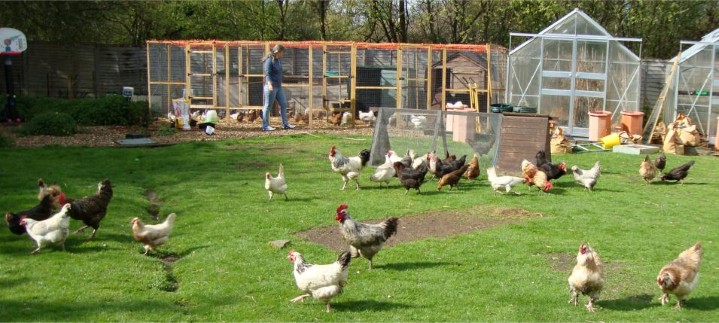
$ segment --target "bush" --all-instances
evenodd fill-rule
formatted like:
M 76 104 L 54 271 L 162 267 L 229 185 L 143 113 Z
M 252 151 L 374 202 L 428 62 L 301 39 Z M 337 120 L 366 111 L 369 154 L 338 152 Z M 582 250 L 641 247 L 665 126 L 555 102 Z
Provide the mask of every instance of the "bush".
M 69 114 L 58 112 L 48 112 L 46 113 L 40 114 L 35 117 L 24 125 L 21 130 L 21 133 L 27 135 L 40 135 L 63 136 L 69 136 L 75 134 L 77 128 L 75 120 Z
M 122 96 L 114 95 L 110 95 L 105 97 L 97 99 L 77 99 L 73 100 L 52 98 L 35 96 L 21 96 L 17 97 L 17 104 L 18 112 L 24 120 L 30 121 L 36 116 L 50 112 L 59 112 L 68 114 L 72 116 L 78 125 L 92 126 L 105 125 L 118 125 L 129 126 L 134 125 L 146 127 L 149 123 L 151 118 L 147 104 L 147 102 L 131 102 Z

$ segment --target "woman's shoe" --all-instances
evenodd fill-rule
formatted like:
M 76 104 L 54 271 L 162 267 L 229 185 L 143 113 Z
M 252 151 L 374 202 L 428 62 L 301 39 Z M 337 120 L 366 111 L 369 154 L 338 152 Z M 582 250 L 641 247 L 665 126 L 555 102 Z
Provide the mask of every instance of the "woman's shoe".
M 284 124 L 283 129 L 291 130 L 289 129 L 293 129 L 296 127 L 293 125 L 287 124 L 289 125 L 285 125 Z

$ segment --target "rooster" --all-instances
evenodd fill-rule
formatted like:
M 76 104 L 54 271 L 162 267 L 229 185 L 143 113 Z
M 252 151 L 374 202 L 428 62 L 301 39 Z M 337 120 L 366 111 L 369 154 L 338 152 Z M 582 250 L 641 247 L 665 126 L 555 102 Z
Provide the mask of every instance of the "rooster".
M 168 241 L 170 233 L 172 232 L 176 215 L 175 213 L 171 213 L 167 217 L 164 222 L 153 225 L 145 225 L 140 219 L 136 217 L 131 220 L 132 230 L 133 237 L 144 245 L 145 255 L 150 251 L 153 251 L 156 247 L 164 244 Z
M 354 221 L 347 211 L 348 204 L 341 204 L 336 210 L 336 215 L 335 219 L 340 225 L 340 230 L 344 239 L 350 246 L 350 251 L 353 258 L 361 256 L 369 260 L 369 269 L 373 268 L 372 259 L 381 249 L 385 241 L 396 233 L 398 221 L 397 217 L 391 217 L 377 224 L 366 224 Z
M 44 196 L 38 205 L 30 209 L 14 213 L 10 212 L 6 212 L 5 216 L 5 220 L 11 232 L 17 235 L 23 235 L 26 231 L 26 227 L 20 224 L 20 223 L 23 218 L 27 218 L 39 221 L 45 220 L 52 216 L 54 202 L 52 196 L 48 194 Z
M 389 183 L 393 177 L 396 177 L 396 172 L 394 168 L 390 159 L 390 154 L 388 153 L 385 157 L 385 163 L 376 168 L 375 173 L 371 175 L 369 179 L 374 182 L 379 182 L 381 188 L 383 182 L 389 185 Z
M 69 233 L 69 217 L 68 212 L 71 208 L 70 203 L 63 205 L 60 211 L 49 218 L 41 221 L 37 221 L 30 218 L 23 218 L 19 224 L 25 227 L 29 236 L 37 243 L 37 248 L 32 251 L 32 255 L 38 253 L 41 249 L 44 246 L 51 243 L 61 245 L 63 251 L 65 251 L 64 243 Z
M 464 174 L 467 179 L 471 180 L 475 179 L 479 177 L 480 173 L 479 163 L 477 154 L 475 153 L 471 160 L 470 160 L 468 168 Z
M 101 220 L 105 217 L 109 203 L 113 195 L 112 185 L 108 178 L 99 183 L 97 192 L 93 196 L 77 199 L 69 203 L 73 206 L 70 210 L 70 216 L 74 219 L 83 221 L 84 225 L 74 233 L 80 233 L 85 231 L 88 227 L 92 227 L 93 231 L 88 239 L 91 240 L 95 235 L 99 227 Z
M 550 180 L 558 179 L 567 173 L 566 162 L 561 162 L 558 164 L 553 164 L 546 158 L 546 154 L 544 150 L 539 150 L 535 157 L 536 159 L 536 166 L 547 175 L 547 179 Z
M 571 298 L 569 303 L 577 305 L 580 293 L 589 296 L 589 300 L 586 307 L 589 312 L 594 312 L 594 304 L 598 299 L 603 288 L 605 278 L 603 265 L 597 253 L 592 248 L 585 244 L 581 244 L 576 258 L 577 262 L 573 269 L 568 281 L 571 293 Z
M 582 169 L 575 165 L 571 167 L 572 173 L 574 177 L 575 181 L 580 182 L 587 190 L 591 191 L 596 184 L 598 179 L 601 174 L 601 170 L 600 161 L 597 160 L 593 166 L 593 167 L 588 170 Z
M 273 178 L 270 172 L 266 172 L 265 177 L 265 184 L 264 186 L 267 191 L 269 195 L 269 200 L 271 200 L 274 194 L 280 194 L 284 195 L 286 201 L 288 198 L 286 194 L 287 186 L 285 179 L 284 173 L 284 169 L 282 164 L 280 164 L 277 176 Z
M 356 183 L 356 189 L 360 189 L 360 185 L 358 179 L 361 171 L 367 163 L 370 157 L 370 151 L 366 149 L 363 149 L 358 156 L 350 157 L 345 157 L 337 150 L 335 145 L 333 145 L 329 153 L 329 158 L 332 170 L 342 176 L 344 184 L 341 190 L 345 190 L 347 184 L 350 180 L 354 180 Z
M 496 170 L 493 166 L 487 169 L 488 179 L 494 192 L 497 193 L 500 189 L 504 189 L 507 194 L 511 191 L 512 187 L 524 182 L 525 180 L 524 178 L 512 176 L 503 176 L 497 177 Z
M 647 154 L 645 158 L 640 165 L 639 172 L 640 176 L 644 179 L 646 183 L 648 183 L 656 177 L 656 172 L 657 174 L 655 163 L 654 165 Z
M 457 186 L 464 173 L 469 169 L 470 165 L 467 164 L 456 170 L 444 175 L 438 182 L 437 189 L 439 191 L 441 191 L 442 187 L 448 185 L 450 186 L 450 190 L 456 186 Z
M 690 294 L 697 284 L 699 276 L 699 268 L 703 252 L 702 247 L 700 243 L 696 243 L 695 245 L 684 251 L 674 260 L 666 265 L 661 269 L 657 278 L 657 283 L 662 292 L 660 299 L 662 306 L 669 302 L 669 293 L 674 294 L 677 298 L 676 308 L 680 310 L 684 298 Z
M 326 303 L 326 311 L 330 312 L 331 309 L 330 302 L 332 298 L 342 293 L 343 289 L 347 282 L 348 276 L 348 268 L 351 261 L 351 257 L 350 252 L 346 251 L 340 254 L 335 263 L 324 265 L 317 265 L 306 262 L 301 254 L 293 249 L 289 253 L 288 258 L 293 264 L 293 274 L 297 287 L 305 293 L 292 299 L 291 302 L 305 301 L 304 299 L 311 296 Z
M 694 165 L 695 161 L 693 160 L 674 168 L 667 173 L 664 174 L 661 178 L 662 181 L 669 180 L 673 180 L 682 184 L 683 184 L 684 180 L 688 174 L 689 169 Z

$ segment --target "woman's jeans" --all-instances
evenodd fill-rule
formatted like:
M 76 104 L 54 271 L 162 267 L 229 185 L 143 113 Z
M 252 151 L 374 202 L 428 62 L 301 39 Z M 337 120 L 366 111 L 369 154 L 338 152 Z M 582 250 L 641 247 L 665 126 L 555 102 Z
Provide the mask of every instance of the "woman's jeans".
M 287 103 L 284 91 L 281 87 L 273 87 L 272 91 L 268 90 L 266 84 L 263 88 L 264 101 L 262 120 L 262 125 L 263 129 L 269 127 L 270 112 L 274 104 L 275 100 L 277 100 L 280 106 L 280 113 L 283 126 L 288 126 L 289 124 L 286 113 L 287 107 Z

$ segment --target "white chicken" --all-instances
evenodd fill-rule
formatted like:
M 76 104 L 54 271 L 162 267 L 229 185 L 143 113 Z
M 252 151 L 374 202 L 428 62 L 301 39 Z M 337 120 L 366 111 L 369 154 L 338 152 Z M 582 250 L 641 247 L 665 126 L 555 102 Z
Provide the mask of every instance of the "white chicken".
M 350 252 L 346 251 L 340 254 L 334 263 L 323 265 L 318 265 L 307 263 L 301 254 L 293 249 L 289 253 L 288 257 L 290 261 L 294 263 L 293 270 L 293 274 L 297 287 L 305 293 L 292 299 L 291 302 L 305 301 L 304 299 L 311 296 L 326 303 L 326 311 L 330 312 L 331 308 L 330 303 L 332 298 L 340 294 L 347 282 L 348 276 L 348 268 L 351 261 L 351 257 Z
M 388 185 L 392 178 L 396 176 L 396 172 L 390 159 L 390 155 L 389 153 L 385 155 L 385 161 L 381 166 L 377 167 L 374 174 L 370 176 L 370 181 L 377 182 L 379 183 L 381 188 L 383 182 Z
M 348 157 L 343 156 L 337 149 L 335 145 L 333 145 L 329 153 L 328 157 L 330 161 L 332 170 L 342 176 L 344 184 L 341 190 L 344 190 L 350 180 L 354 180 L 356 183 L 356 189 L 360 189 L 360 185 L 358 180 L 360 173 L 370 158 L 370 151 L 366 149 L 363 149 L 358 156 Z
M 350 112 L 344 112 L 341 117 L 341 120 L 340 125 L 349 125 L 352 120 L 352 116 Z
M 582 169 L 575 165 L 572 166 L 571 169 L 575 180 L 583 185 L 587 190 L 591 191 L 596 184 L 598 179 L 601 174 L 601 168 L 600 161 L 597 160 L 593 166 L 593 167 L 588 170 Z
M 172 213 L 167 216 L 164 222 L 153 225 L 144 224 L 140 219 L 136 217 L 131 220 L 133 237 L 144 245 L 145 255 L 150 251 L 154 250 L 158 246 L 165 244 L 169 240 L 169 236 L 173 229 L 176 216 L 176 213 Z
M 64 243 L 69 233 L 70 216 L 68 212 L 72 206 L 68 203 L 63 205 L 60 211 L 49 218 L 41 221 L 37 221 L 30 218 L 25 218 L 21 220 L 20 224 L 25 226 L 28 234 L 37 244 L 37 248 L 31 252 L 33 254 L 38 253 L 44 246 L 51 243 L 61 245 L 63 251 L 65 251 Z
M 370 124 L 376 121 L 376 117 L 372 111 L 365 112 L 361 111 L 359 111 L 359 119 L 366 123 L 370 123 Z
M 280 164 L 277 176 L 273 178 L 270 172 L 266 172 L 265 177 L 265 188 L 269 195 L 269 200 L 271 200 L 274 194 L 280 194 L 284 195 L 286 201 L 288 198 L 286 194 L 287 186 L 284 174 L 284 169 L 282 164 Z
M 508 176 L 496 176 L 496 169 L 493 167 L 487 168 L 487 169 L 488 179 L 495 193 L 499 192 L 500 189 L 504 189 L 505 193 L 509 193 L 513 187 L 525 181 L 522 177 Z

